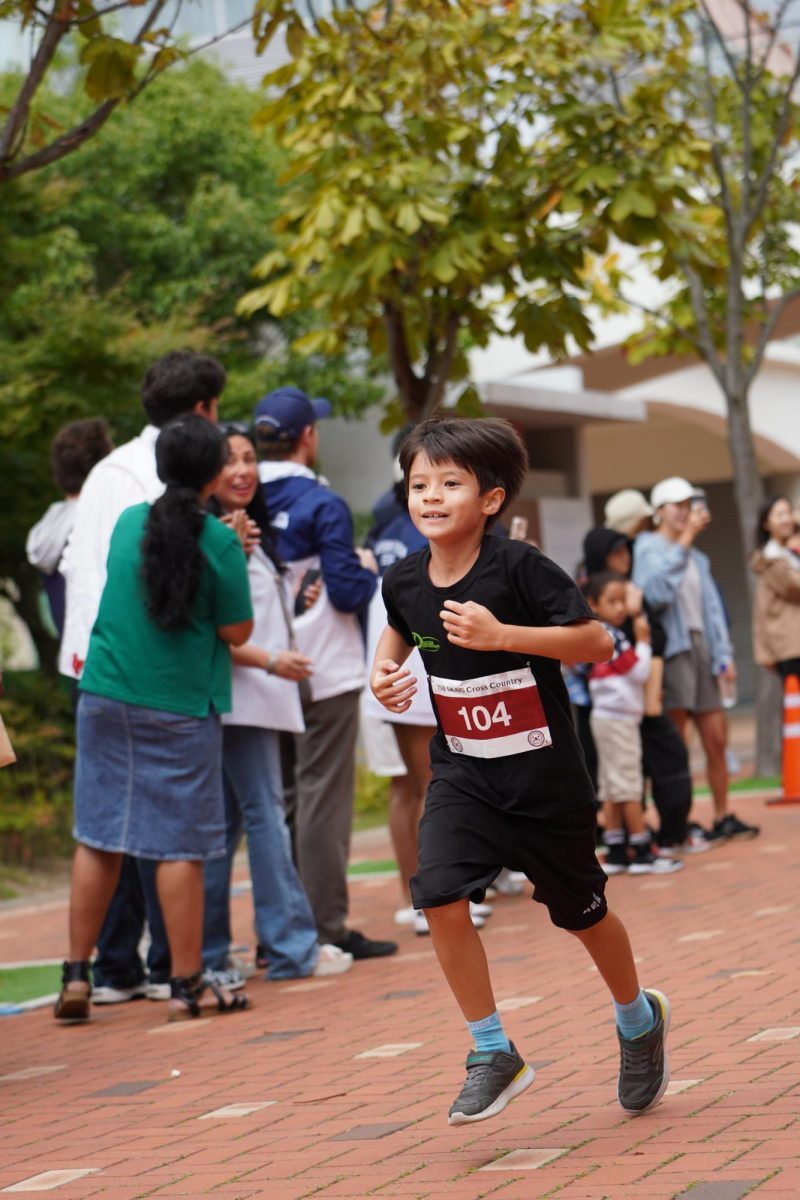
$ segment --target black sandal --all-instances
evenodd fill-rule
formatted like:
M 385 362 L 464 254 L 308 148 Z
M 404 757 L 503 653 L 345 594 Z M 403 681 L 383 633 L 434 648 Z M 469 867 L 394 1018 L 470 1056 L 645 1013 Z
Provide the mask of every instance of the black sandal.
M 55 1018 L 65 1022 L 83 1022 L 89 1020 L 90 1010 L 91 982 L 88 960 L 81 961 L 64 961 L 62 971 L 62 988 L 54 1008 Z M 87 992 L 69 991 L 67 985 L 74 982 L 80 982 L 88 984 Z
M 170 978 L 171 999 L 179 1001 L 185 1006 L 179 1009 L 171 1009 L 168 1019 L 171 1022 L 245 1011 L 253 1007 L 249 998 L 241 994 L 233 994 L 227 1001 L 222 990 L 214 981 L 203 977 L 202 971 L 198 971 L 191 976 Z M 217 1003 L 216 1007 L 200 1007 L 199 1000 L 208 987 L 216 997 Z

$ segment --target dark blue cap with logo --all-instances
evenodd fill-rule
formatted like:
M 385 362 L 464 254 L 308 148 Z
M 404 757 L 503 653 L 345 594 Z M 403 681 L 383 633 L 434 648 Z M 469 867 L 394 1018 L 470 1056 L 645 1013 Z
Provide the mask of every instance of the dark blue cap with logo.
M 327 399 L 320 398 L 310 399 L 302 389 L 292 386 L 285 386 L 270 392 L 257 403 L 254 413 L 254 424 L 259 437 L 289 443 L 297 441 L 305 428 L 332 414 L 332 406 Z

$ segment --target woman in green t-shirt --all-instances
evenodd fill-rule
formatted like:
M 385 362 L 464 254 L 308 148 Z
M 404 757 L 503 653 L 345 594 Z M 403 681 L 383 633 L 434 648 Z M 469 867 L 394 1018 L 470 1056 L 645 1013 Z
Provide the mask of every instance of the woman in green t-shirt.
M 155 505 L 137 504 L 122 513 L 111 538 L 105 587 L 89 647 L 78 706 L 74 836 L 78 842 L 73 867 L 70 921 L 70 952 L 55 1013 L 60 1020 L 87 1020 L 90 1007 L 89 959 L 115 889 L 123 853 L 157 861 L 157 886 L 172 958 L 170 1021 L 248 1008 L 250 1002 L 204 981 L 201 972 L 203 905 L 203 861 L 225 853 L 220 713 L 231 708 L 230 646 L 246 642 L 253 628 L 246 559 L 237 535 L 203 510 L 227 457 L 227 441 L 216 425 L 190 414 L 165 425 L 156 444 L 157 470 L 167 489 Z

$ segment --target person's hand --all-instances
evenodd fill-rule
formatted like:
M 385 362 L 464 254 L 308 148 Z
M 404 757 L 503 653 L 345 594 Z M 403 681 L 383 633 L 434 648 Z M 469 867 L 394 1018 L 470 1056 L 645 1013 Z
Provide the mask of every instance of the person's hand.
M 322 587 L 322 579 L 320 578 L 309 584 L 303 591 L 304 612 L 311 608 L 317 601 L 321 595 Z
M 369 570 L 375 574 L 378 574 L 379 570 L 378 564 L 374 554 L 371 549 L 360 547 L 356 547 L 356 553 L 362 567 Z
M 634 638 L 636 642 L 650 642 L 651 638 L 651 633 L 649 621 L 645 615 L 640 613 L 633 620 L 633 628 Z
M 283 679 L 298 682 L 311 676 L 313 664 L 311 659 L 295 651 L 282 651 L 278 653 L 272 673 Z
M 719 678 L 728 680 L 731 682 L 735 682 L 737 678 L 737 672 L 735 662 L 731 661 L 725 664 L 725 666 L 723 670 L 719 672 Z
M 390 659 L 379 660 L 375 665 L 370 682 L 371 688 L 377 700 L 391 712 L 401 713 L 407 710 L 417 689 L 417 680 L 408 669 L 401 667 Z
M 642 611 L 643 594 L 642 589 L 629 580 L 625 586 L 625 597 L 626 611 L 629 617 L 634 618 L 640 615 Z
M 690 509 L 689 515 L 684 529 L 677 540 L 686 547 L 690 547 L 698 535 L 706 529 L 711 522 L 712 518 L 708 508 L 704 506 L 697 506 Z
M 475 650 L 491 650 L 499 648 L 503 626 L 487 608 L 472 601 L 462 603 L 447 599 L 440 614 L 449 641 L 456 645 Z
M 261 532 L 259 526 L 248 515 L 244 509 L 238 509 L 220 517 L 221 522 L 231 528 L 238 537 L 246 554 L 248 556 L 261 541 Z

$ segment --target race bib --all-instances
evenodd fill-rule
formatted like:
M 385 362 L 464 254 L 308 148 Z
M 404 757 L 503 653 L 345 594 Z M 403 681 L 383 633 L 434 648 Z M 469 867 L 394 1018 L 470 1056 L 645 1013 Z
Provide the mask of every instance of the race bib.
M 540 749 L 553 743 L 534 676 L 530 668 L 525 668 L 462 681 L 430 676 L 430 683 L 440 723 L 449 748 L 454 753 L 483 758 L 500 757 Z

